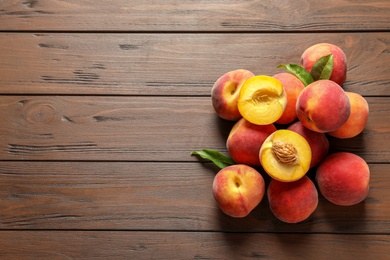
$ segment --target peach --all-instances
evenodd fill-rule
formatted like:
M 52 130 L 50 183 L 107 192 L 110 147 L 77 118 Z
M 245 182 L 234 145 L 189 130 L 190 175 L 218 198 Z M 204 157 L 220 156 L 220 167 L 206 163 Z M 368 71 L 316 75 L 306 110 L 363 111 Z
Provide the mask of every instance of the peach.
M 235 162 L 252 166 L 260 166 L 259 156 L 258 156 L 261 146 L 266 138 L 272 133 L 276 131 L 276 127 L 272 124 L 266 125 L 256 125 L 251 123 L 244 118 L 242 118 L 234 124 L 230 132 L 226 142 L 226 145 L 229 152 L 230 156 Z
M 220 209 L 226 214 L 232 217 L 241 218 L 246 216 L 262 201 L 265 191 L 265 183 L 261 174 L 252 167 L 242 164 L 235 164 L 221 169 L 216 175 L 213 182 L 213 195 Z
M 274 179 L 285 182 L 293 182 L 303 177 L 310 168 L 311 156 L 311 149 L 306 139 L 297 133 L 286 129 L 279 129 L 270 135 L 264 142 L 260 149 L 259 156 L 261 165 L 268 175 Z
M 314 64 L 322 57 L 333 53 L 333 69 L 331 74 L 330 79 L 331 80 L 342 86 L 346 79 L 347 71 L 347 59 L 345 54 L 343 50 L 339 47 L 333 44 L 327 43 L 320 43 L 313 45 L 306 49 L 303 53 L 301 57 L 301 63 L 304 68 L 310 73 Z
M 325 134 L 312 131 L 307 128 L 299 121 L 297 121 L 289 126 L 287 129 L 295 132 L 299 134 L 305 138 L 308 142 L 310 146 L 312 154 L 312 157 L 310 167 L 311 168 L 318 165 L 326 156 L 328 154 L 329 148 L 329 141 Z
M 242 117 L 239 111 L 237 106 L 240 90 L 244 82 L 255 75 L 251 72 L 244 69 L 238 69 L 226 73 L 217 79 L 212 88 L 211 93 L 212 102 L 214 109 L 218 116 L 224 119 L 232 121 L 236 121 Z
M 351 112 L 349 117 L 347 121 L 341 127 L 334 131 L 327 133 L 332 136 L 343 139 L 346 138 L 351 138 L 356 136 L 363 131 L 368 120 L 369 110 L 369 106 L 365 98 L 359 94 L 351 92 L 346 92 L 350 102 L 351 108 Z
M 347 120 L 350 114 L 350 104 L 348 96 L 342 88 L 336 83 L 330 80 L 318 80 L 305 87 L 298 97 L 296 107 L 297 116 L 304 126 L 310 129 L 310 130 L 322 133 L 334 131 L 341 127 Z
M 313 182 L 306 176 L 294 182 L 290 182 L 288 183 L 275 180 L 271 180 L 267 190 L 267 193 L 270 209 L 274 216 L 280 220 L 287 223 L 297 223 L 306 220 L 316 209 L 318 205 L 318 192 Z
M 275 123 L 280 124 L 289 124 L 293 122 L 293 121 L 297 119 L 296 111 L 295 106 L 296 108 L 296 101 L 300 93 L 305 87 L 301 80 L 300 80 L 295 76 L 290 73 L 279 73 L 273 76 L 275 78 L 279 80 L 282 84 L 286 93 L 287 99 L 286 107 L 282 115 Z
M 272 77 L 263 75 L 258 75 L 246 80 L 241 89 L 238 101 L 238 109 L 240 113 L 245 119 L 254 124 L 263 125 L 272 124 L 281 117 L 286 107 L 287 99 L 282 83 L 278 80 Z
M 316 180 L 320 193 L 328 200 L 336 205 L 349 206 L 356 204 L 364 200 L 368 195 L 369 190 L 370 172 L 369 167 L 363 158 L 355 154 L 347 152 L 338 152 L 333 154 L 328 155 L 322 163 L 318 166 L 316 173 Z

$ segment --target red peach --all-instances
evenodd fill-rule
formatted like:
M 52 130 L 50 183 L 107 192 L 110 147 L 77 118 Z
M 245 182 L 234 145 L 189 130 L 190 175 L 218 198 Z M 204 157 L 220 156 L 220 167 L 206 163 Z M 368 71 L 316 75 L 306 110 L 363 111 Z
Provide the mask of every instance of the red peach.
M 351 106 L 351 112 L 349 117 L 346 123 L 345 123 L 338 129 L 329 133 L 331 136 L 339 138 L 351 138 L 356 136 L 363 131 L 368 120 L 369 112 L 369 106 L 367 102 L 364 97 L 359 94 L 351 92 L 346 92 L 350 102 Z
M 286 107 L 282 115 L 275 123 L 280 124 L 288 124 L 292 122 L 297 119 L 296 111 L 295 106 L 296 108 L 296 101 L 300 93 L 305 87 L 301 80 L 300 80 L 295 76 L 289 73 L 283 72 L 285 73 L 279 73 L 273 76 L 275 78 L 279 80 L 282 84 L 284 88 L 287 98 L 287 102 Z
M 239 111 L 237 106 L 240 90 L 244 82 L 255 75 L 251 72 L 244 69 L 239 69 L 232 71 L 226 73 L 219 78 L 217 80 L 214 84 L 211 91 L 212 104 L 217 115 L 224 119 L 234 121 L 238 120 L 242 117 Z
M 268 187 L 267 194 L 270 208 L 275 217 L 284 222 L 289 223 L 297 223 L 305 220 L 314 212 L 318 205 L 318 192 L 313 182 L 306 176 L 305 176 L 298 180 L 293 182 L 282 182 L 272 179 Z
M 314 64 L 322 57 L 333 53 L 333 68 L 332 73 L 330 79 L 331 80 L 342 86 L 346 79 L 347 71 L 347 59 L 345 54 L 343 50 L 339 47 L 333 44 L 327 43 L 321 43 L 308 47 L 303 53 L 301 57 L 301 64 L 306 70 L 310 72 Z
M 308 142 L 312 152 L 312 158 L 311 162 L 310 167 L 313 167 L 317 165 L 325 158 L 328 153 L 329 149 L 329 141 L 325 134 L 324 133 L 320 133 L 310 130 L 303 125 L 299 120 L 288 127 L 287 129 L 291 130 L 299 134 L 305 138 Z
M 352 153 L 346 152 L 339 152 L 327 156 L 317 169 L 316 174 L 316 181 L 321 194 L 329 201 L 337 205 L 348 206 L 356 204 L 364 200 L 368 195 L 369 189 L 370 171 L 368 166 L 364 159 Z
M 216 175 L 213 182 L 213 195 L 220 209 L 226 214 L 233 217 L 240 218 L 247 216 L 262 200 L 265 192 L 265 183 L 261 174 L 252 167 L 242 164 L 235 164 L 221 169 Z
M 231 158 L 238 163 L 246 164 L 252 166 L 260 166 L 259 153 L 261 147 L 265 139 L 271 134 L 276 131 L 276 127 L 272 124 L 266 125 L 259 125 L 253 124 L 248 121 L 244 118 L 241 118 L 232 128 L 227 139 L 226 145 Z
M 322 133 L 334 131 L 341 127 L 347 120 L 350 114 L 350 104 L 348 96 L 342 88 L 336 83 L 330 80 L 319 80 L 310 84 L 304 88 L 297 99 L 296 110 L 298 119 L 302 122 L 303 125 L 313 131 Z

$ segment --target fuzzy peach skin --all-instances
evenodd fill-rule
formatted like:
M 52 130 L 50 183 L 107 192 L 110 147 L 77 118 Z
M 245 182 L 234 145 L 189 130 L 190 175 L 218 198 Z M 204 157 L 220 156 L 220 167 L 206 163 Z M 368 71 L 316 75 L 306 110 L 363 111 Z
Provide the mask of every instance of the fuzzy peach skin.
M 238 69 L 226 73 L 217 79 L 212 88 L 211 93 L 212 102 L 214 109 L 218 116 L 224 119 L 232 121 L 236 121 L 242 117 L 239 111 L 237 106 L 240 90 L 244 82 L 255 75 L 252 72 L 244 69 Z
M 310 72 L 314 64 L 322 57 L 330 54 L 334 54 L 333 55 L 334 60 L 332 73 L 330 79 L 331 80 L 342 86 L 346 79 L 347 75 L 347 59 L 345 54 L 343 50 L 339 47 L 333 44 L 327 43 L 319 43 L 314 45 L 313 45 L 306 49 L 303 53 L 301 57 L 301 64 L 306 70 Z
M 365 127 L 368 120 L 369 112 L 369 106 L 365 98 L 359 94 L 351 92 L 346 92 L 350 102 L 351 106 L 351 112 L 347 122 L 343 124 L 340 128 L 332 132 L 329 132 L 329 135 L 342 139 L 355 137 L 363 131 Z
M 280 220 L 287 223 L 297 223 L 306 220 L 316 209 L 318 205 L 318 192 L 313 182 L 306 176 L 294 182 L 281 182 L 273 179 L 268 186 L 267 193 L 270 209 L 274 216 Z
M 226 214 L 232 217 L 241 218 L 247 216 L 263 199 L 265 191 L 265 183 L 261 174 L 252 167 L 242 164 L 235 164 L 221 169 L 216 175 L 214 179 L 212 188 L 214 197 L 220 209 Z
M 311 148 L 312 156 L 310 167 L 311 168 L 318 165 L 327 155 L 329 150 L 329 141 L 325 134 L 312 131 L 307 128 L 299 121 L 297 121 L 289 126 L 287 129 L 295 132 L 299 134 L 305 138 L 309 144 L 310 148 Z
M 296 108 L 296 101 L 298 97 L 301 92 L 305 87 L 301 80 L 300 80 L 295 76 L 289 73 L 283 72 L 284 73 L 279 73 L 273 76 L 275 78 L 279 80 L 282 84 L 284 88 L 287 98 L 287 102 L 286 107 L 282 115 L 275 123 L 280 124 L 289 124 L 293 122 L 293 121 L 297 119 L 296 111 L 295 106 Z
M 316 181 L 321 194 L 328 200 L 336 205 L 347 206 L 354 205 L 364 200 L 368 195 L 369 190 L 370 172 L 369 167 L 363 158 L 355 154 L 347 152 L 339 152 L 327 156 L 317 169 L 316 174 Z
M 265 125 L 256 125 L 251 123 L 242 117 L 232 128 L 227 139 L 226 144 L 230 156 L 235 162 L 245 164 L 252 166 L 260 166 L 260 161 L 258 156 L 261 146 L 266 138 L 271 134 L 277 130 L 273 124 Z
M 304 126 L 313 131 L 324 133 L 334 131 L 341 127 L 348 119 L 351 110 L 348 96 L 342 88 L 336 83 L 330 80 L 318 80 L 305 87 L 300 94 L 297 100 L 296 108 L 297 116 Z

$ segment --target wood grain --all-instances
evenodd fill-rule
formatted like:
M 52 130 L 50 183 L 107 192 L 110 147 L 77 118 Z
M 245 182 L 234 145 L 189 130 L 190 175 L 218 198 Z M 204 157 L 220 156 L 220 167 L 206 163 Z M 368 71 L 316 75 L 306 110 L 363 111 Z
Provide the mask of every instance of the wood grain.
M 279 31 L 291 31 L 366 30 L 388 30 L 390 22 L 388 14 L 390 10 L 390 3 L 386 0 L 354 1 L 327 0 L 326 4 L 315 0 L 275 1 L 252 0 L 248 1 L 220 0 L 206 1 L 184 0 L 179 2 L 175 0 L 160 1 L 156 0 L 146 1 L 142 0 L 95 1 L 91 4 L 89 0 L 73 1 L 69 0 L 65 1 L 56 0 L 52 1 L 36 0 L 14 0 L 12 1 L 2 1 L 0 8 L 0 30 L 52 30 L 65 31 L 69 30 L 86 31 L 209 31 Z
M 222 120 L 217 117 L 212 106 L 210 97 L 105 97 L 83 96 L 0 96 L 0 158 L 4 160 L 83 160 L 146 161 L 197 161 L 196 157 L 190 155 L 192 151 L 208 148 L 226 153 L 226 140 L 233 123 Z M 356 153 L 369 162 L 389 163 L 390 149 L 388 145 L 390 141 L 390 106 L 386 97 L 366 97 L 370 107 L 370 116 L 364 132 L 355 138 L 343 140 L 330 138 L 332 151 L 348 151 Z
M 1 231 L 0 236 L 3 245 L 0 256 L 7 259 L 123 259 L 254 259 L 336 259 L 341 256 L 347 256 L 347 259 L 387 259 L 390 241 L 388 236 L 366 235 L 306 234 L 277 234 L 255 233 L 248 234 L 203 232 L 196 233 L 190 232 L 112 232 L 86 231 L 76 232 L 29 232 Z
M 390 1 L 314 0 L 210 0 L 206 1 L 188 0 L 118 0 L 114 1 L 66 0 L 0 0 L 0 259 L 268 259 L 388 259 L 390 240 L 389 170 L 390 156 Z M 210 90 L 217 78 L 228 71 L 244 68 L 259 74 L 272 75 L 283 71 L 275 67 L 282 63 L 299 63 L 301 54 L 307 47 L 320 42 L 334 43 L 345 51 L 348 63 L 348 73 L 344 89 L 364 95 L 370 106 L 370 117 L 364 132 L 355 138 L 343 140 L 329 137 L 332 152 L 349 151 L 362 156 L 369 164 L 371 175 L 369 195 L 364 202 L 348 207 L 335 206 L 320 195 L 318 208 L 309 219 L 297 224 L 286 224 L 276 219 L 270 211 L 267 198 L 246 218 L 235 219 L 223 214 L 214 201 L 211 188 L 213 179 L 218 169 L 212 164 L 191 155 L 192 151 L 204 148 L 215 149 L 227 154 L 225 142 L 233 123 L 218 118 L 211 105 Z M 315 179 L 315 168 L 309 171 L 308 176 Z M 271 179 L 259 168 L 268 183 Z
M 390 230 L 390 223 L 387 217 L 390 213 L 390 199 L 387 187 L 390 185 L 390 177 L 387 173 L 388 164 L 370 164 L 371 179 L 369 195 L 363 203 L 348 207 L 335 206 L 321 196 L 318 208 L 308 220 L 294 225 L 282 223 L 273 216 L 269 209 L 266 197 L 256 209 L 246 218 L 236 219 L 229 217 L 220 211 L 212 197 L 212 181 L 218 169 L 209 164 L 189 163 L 73 162 L 0 162 L 0 229 L 20 229 L 27 230 L 45 229 L 78 230 L 118 230 L 141 231 L 145 230 L 206 231 L 317 233 L 365 233 L 388 234 Z M 314 178 L 315 171 L 310 171 L 309 177 Z M 268 183 L 269 179 L 264 172 L 260 170 Z
M 347 55 L 348 69 L 347 80 L 343 87 L 347 90 L 357 92 L 366 96 L 390 96 L 390 54 L 390 32 L 378 33 L 324 33 L 318 34 L 306 33 L 250 34 L 246 33 L 224 34 L 209 34 L 205 33 L 189 34 L 106 34 L 0 33 L 0 40 L 0 86 L 0 93 L 9 94 L 133 95 L 208 96 L 215 81 L 223 74 L 229 71 L 241 68 L 249 69 L 256 74 L 273 75 L 285 70 L 275 68 L 281 63 L 300 63 L 300 56 L 307 47 L 320 42 L 331 42 L 341 47 Z

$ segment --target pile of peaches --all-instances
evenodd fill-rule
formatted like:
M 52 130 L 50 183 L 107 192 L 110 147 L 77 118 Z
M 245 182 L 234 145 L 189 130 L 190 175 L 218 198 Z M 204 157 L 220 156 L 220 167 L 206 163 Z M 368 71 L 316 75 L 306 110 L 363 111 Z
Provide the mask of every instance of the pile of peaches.
M 229 216 L 240 218 L 247 216 L 267 196 L 271 212 L 276 218 L 287 223 L 296 223 L 308 219 L 318 206 L 318 190 L 329 202 L 343 206 L 350 206 L 361 202 L 368 196 L 370 175 L 369 167 L 363 158 L 350 152 L 338 152 L 330 153 L 328 136 L 339 138 L 353 138 L 363 131 L 368 120 L 369 108 L 367 101 L 358 93 L 344 91 L 342 86 L 346 79 L 347 69 L 346 55 L 340 47 L 327 43 L 319 43 L 306 49 L 301 56 L 301 65 L 293 64 L 284 64 L 277 66 L 286 70 L 273 76 L 255 74 L 245 69 L 239 69 L 228 72 L 217 79 L 211 90 L 212 104 L 218 116 L 225 120 L 235 121 L 226 142 L 229 157 L 214 150 L 203 149 L 192 153 L 212 161 L 221 168 L 214 178 L 212 188 L 214 197 L 220 209 Z M 315 173 L 315 178 L 309 178 L 307 174 L 311 168 Z M 270 177 L 267 185 L 261 172 Z

